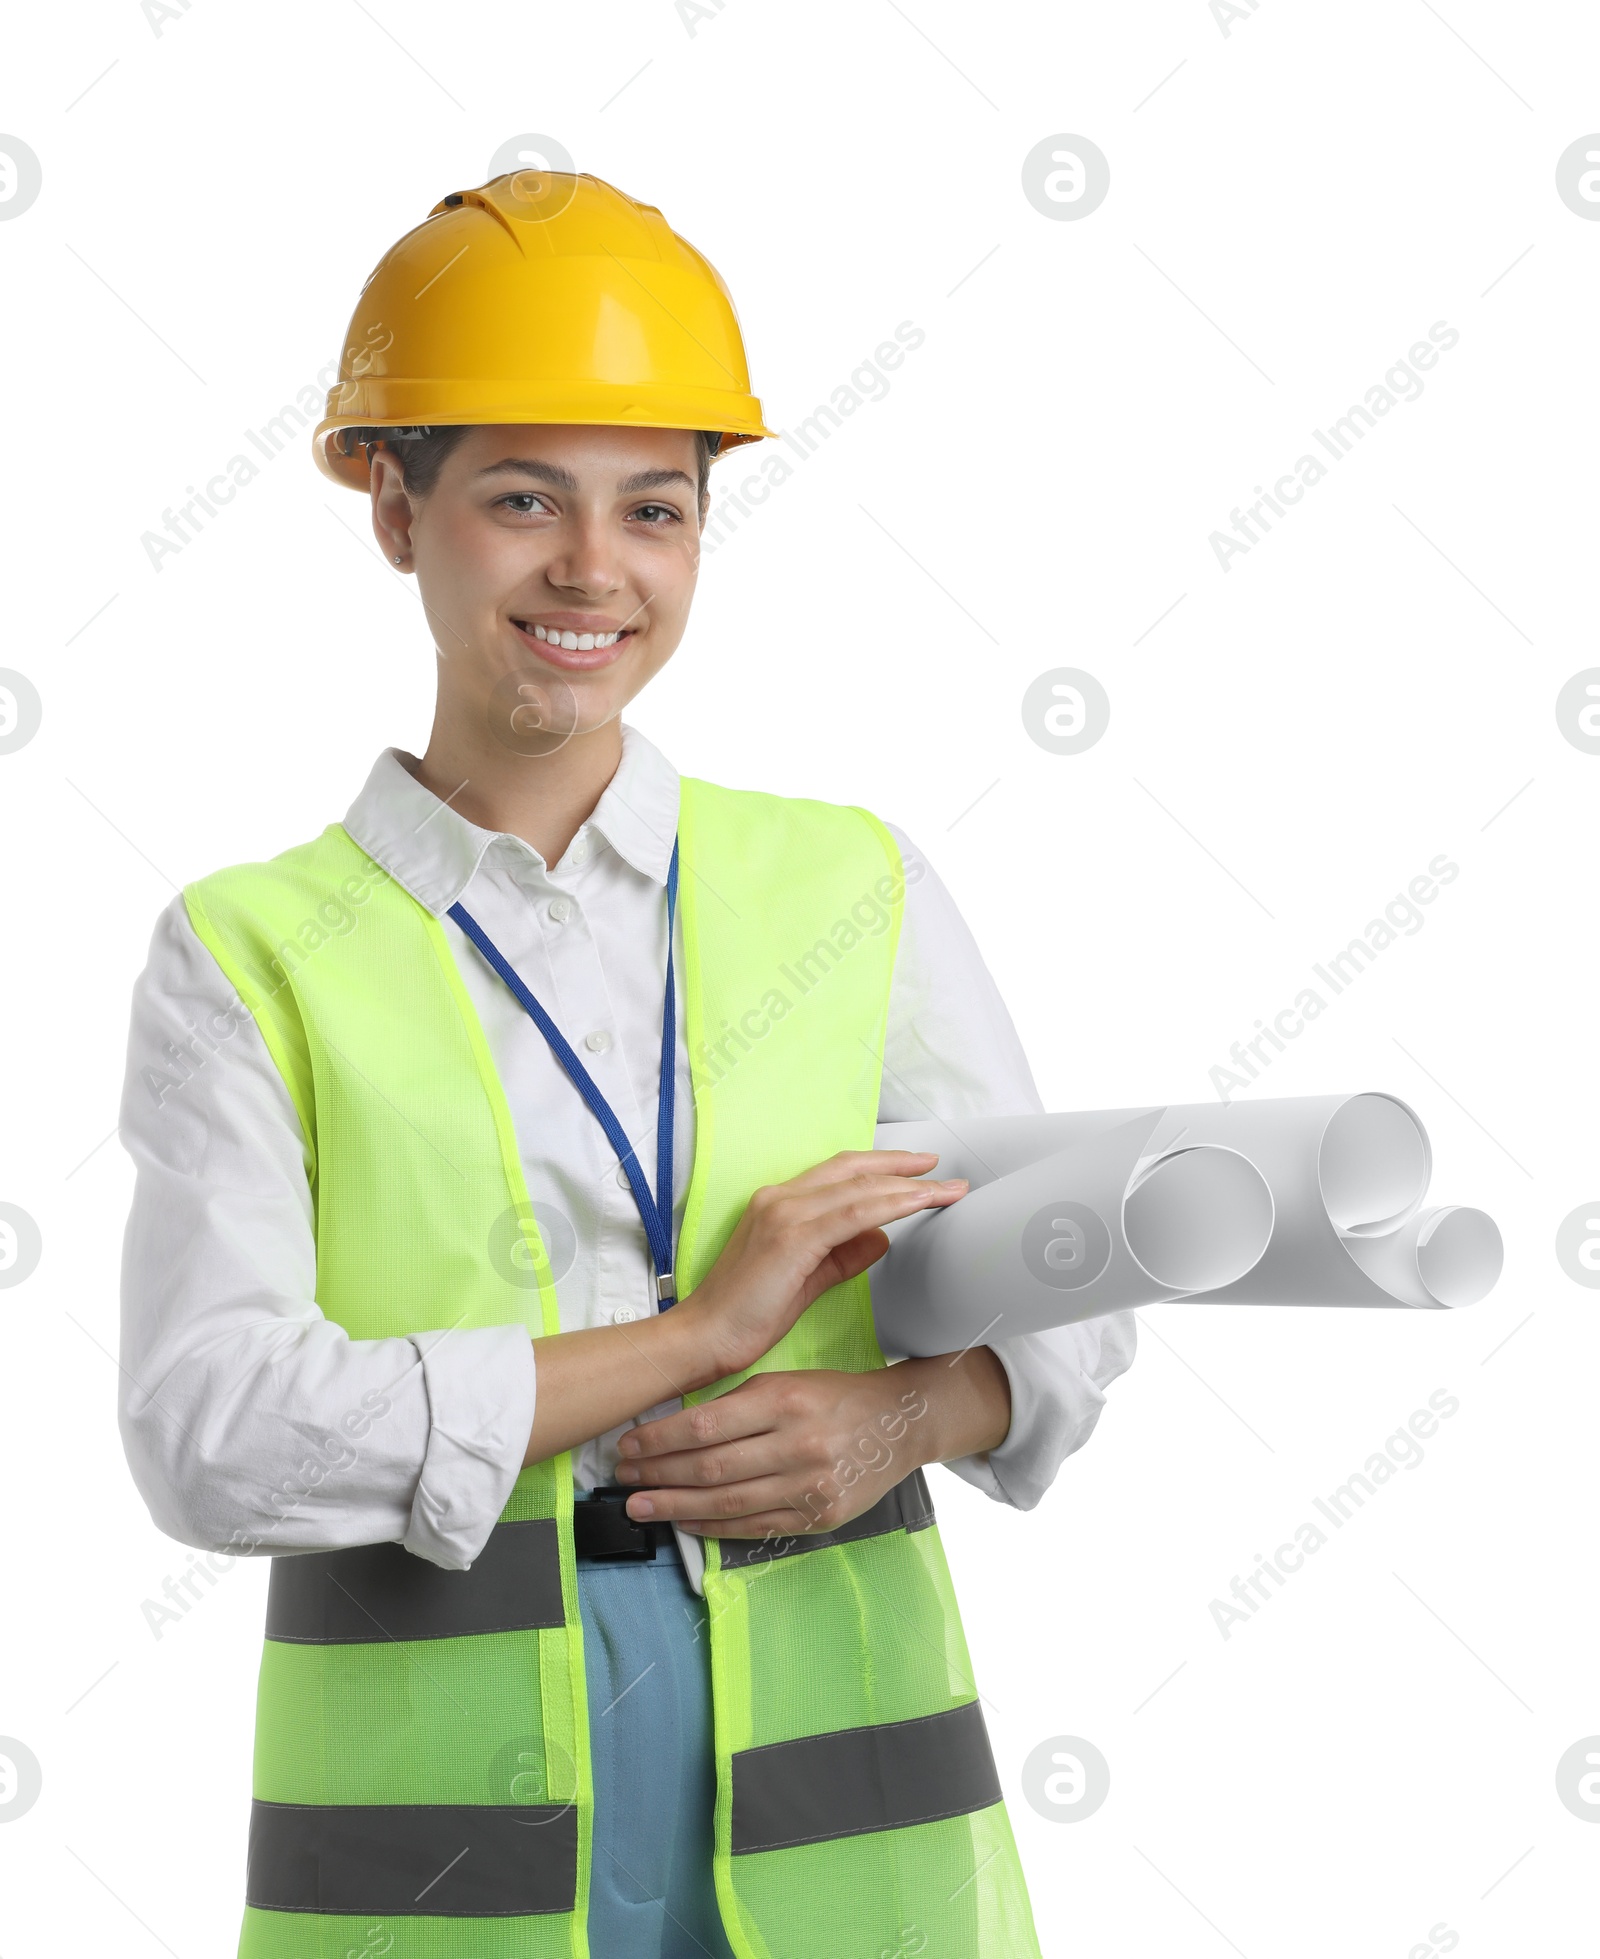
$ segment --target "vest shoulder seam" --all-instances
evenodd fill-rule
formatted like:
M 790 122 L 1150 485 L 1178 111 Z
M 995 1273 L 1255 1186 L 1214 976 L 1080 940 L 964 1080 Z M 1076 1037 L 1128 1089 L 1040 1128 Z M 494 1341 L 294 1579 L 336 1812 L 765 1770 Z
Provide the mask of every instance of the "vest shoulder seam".
M 219 881 L 241 873 L 267 873 L 290 874 L 303 868 L 312 858 L 312 854 L 341 839 L 365 860 L 386 871 L 350 834 L 340 819 L 329 823 L 318 835 L 288 846 L 266 858 L 241 860 L 218 866 L 185 883 L 184 892 L 207 886 L 215 887 Z
M 899 847 L 885 820 L 873 810 L 863 805 L 814 797 L 796 796 L 717 783 L 705 778 L 681 776 L 680 787 L 693 790 L 706 789 L 718 794 L 773 808 L 789 808 L 799 813 L 826 812 L 832 815 L 853 817 L 868 830 L 883 851 L 891 873 L 904 877 L 904 863 Z
M 709 779 L 684 775 L 679 783 L 699 789 L 708 789 L 723 795 L 774 805 L 784 805 L 843 813 L 848 812 L 866 817 L 875 822 L 880 821 L 871 811 L 858 804 L 824 798 L 788 794 L 715 782 Z

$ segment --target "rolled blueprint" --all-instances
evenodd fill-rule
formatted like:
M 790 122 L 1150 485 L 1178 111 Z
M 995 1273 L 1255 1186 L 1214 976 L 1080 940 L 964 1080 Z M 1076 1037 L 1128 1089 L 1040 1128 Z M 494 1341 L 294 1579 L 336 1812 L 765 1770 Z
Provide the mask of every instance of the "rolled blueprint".
M 923 1355 L 1170 1299 L 1305 1306 L 1461 1307 L 1483 1298 L 1499 1276 L 1503 1253 L 1498 1229 L 1484 1213 L 1455 1205 L 1424 1209 L 1432 1152 L 1415 1112 L 1393 1096 L 1370 1093 L 1124 1110 L 879 1125 L 876 1147 L 937 1150 L 939 1176 L 965 1176 L 973 1187 L 958 1203 L 889 1226 L 892 1248 L 873 1277 L 874 1308 L 885 1351 Z
M 991 1333 L 1014 1335 L 1226 1284 L 1248 1273 L 1270 1241 L 1274 1205 L 1266 1180 L 1241 1153 L 1213 1145 L 1152 1146 L 1160 1109 L 1094 1118 L 1060 1148 L 1054 1135 L 1013 1136 L 989 1123 L 961 1124 L 964 1145 L 952 1150 L 936 1124 L 880 1126 L 877 1147 L 941 1150 L 940 1175 L 967 1175 L 974 1188 L 953 1205 L 890 1225 L 891 1250 L 873 1278 L 873 1300 L 880 1340 L 887 1352 L 919 1354 L 951 1352 Z

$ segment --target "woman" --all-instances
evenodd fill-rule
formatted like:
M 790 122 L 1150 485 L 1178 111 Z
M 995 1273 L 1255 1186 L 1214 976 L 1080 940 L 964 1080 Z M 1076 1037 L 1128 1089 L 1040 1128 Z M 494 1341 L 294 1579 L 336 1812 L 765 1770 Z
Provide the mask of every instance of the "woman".
M 388 253 L 363 290 L 315 452 L 326 473 L 369 494 L 375 535 L 393 567 L 417 578 L 438 651 L 436 718 L 422 757 L 386 748 L 346 816 L 309 844 L 199 879 L 161 917 L 135 998 L 122 1132 L 139 1170 L 125 1253 L 123 1434 L 136 1481 L 163 1530 L 210 1551 L 272 1554 L 241 1954 L 253 1959 L 393 1951 L 423 1959 L 705 1953 L 805 1959 L 847 1950 L 1017 1959 L 1038 1946 L 921 1467 L 940 1460 L 999 1500 L 1030 1506 L 1094 1425 L 1106 1384 L 1132 1360 L 1131 1315 L 887 1368 L 873 1331 L 868 1273 L 892 1220 L 960 1197 L 927 1156 L 871 1149 L 876 1121 L 1040 1107 L 1010 1020 L 950 899 L 904 836 L 865 811 L 684 779 L 620 714 L 680 644 L 693 596 L 712 456 L 766 436 L 727 288 L 659 214 L 592 178 L 526 172 L 447 199 Z

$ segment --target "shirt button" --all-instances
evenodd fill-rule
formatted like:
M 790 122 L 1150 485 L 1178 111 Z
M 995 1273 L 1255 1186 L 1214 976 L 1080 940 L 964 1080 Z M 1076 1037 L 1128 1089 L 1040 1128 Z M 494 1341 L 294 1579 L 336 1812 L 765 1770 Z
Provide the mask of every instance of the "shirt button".
M 568 853 L 568 858 L 571 863 L 580 865 L 586 860 L 588 853 L 588 843 L 580 836 L 571 846 Z
M 571 913 L 572 907 L 571 901 L 565 897 L 557 897 L 551 901 L 548 908 L 550 916 L 558 923 L 565 922 Z
M 600 1053 L 606 1051 L 610 1045 L 610 1035 L 604 1030 L 595 1030 L 585 1037 L 585 1045 L 591 1052 Z
M 633 1322 L 640 1317 L 636 1309 L 626 1306 L 620 1306 L 612 1311 L 611 1318 L 614 1324 L 624 1324 Z
M 627 1171 L 624 1167 L 619 1166 L 616 1172 L 616 1180 L 619 1186 L 624 1189 L 630 1189 L 631 1186 Z

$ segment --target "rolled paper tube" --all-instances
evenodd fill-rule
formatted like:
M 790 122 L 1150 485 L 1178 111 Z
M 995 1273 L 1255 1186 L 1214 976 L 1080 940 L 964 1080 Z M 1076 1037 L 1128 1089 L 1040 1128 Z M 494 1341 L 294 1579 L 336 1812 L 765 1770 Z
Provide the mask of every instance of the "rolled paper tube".
M 1385 1238 L 1347 1239 L 1345 1249 L 1371 1280 L 1405 1304 L 1421 1308 L 1460 1308 L 1477 1303 L 1494 1287 L 1503 1266 L 1503 1242 L 1495 1222 L 1481 1210 L 1448 1205 L 1421 1212 Z
M 965 1175 L 974 1183 L 990 1181 L 1046 1154 L 1094 1136 L 1143 1114 L 1159 1118 L 1151 1133 L 1150 1154 L 1164 1154 L 1180 1142 L 1231 1147 L 1257 1162 L 1278 1195 L 1293 1196 L 1290 1212 L 1318 1204 L 1338 1231 L 1379 1232 L 1393 1228 L 1422 1202 L 1431 1169 L 1431 1153 L 1419 1120 L 1405 1104 L 1383 1093 L 1272 1099 L 1254 1103 L 1184 1105 L 1076 1113 L 963 1118 L 954 1126 L 935 1120 L 878 1126 L 876 1148 L 934 1149 L 941 1154 L 940 1176 Z
M 994 1176 L 990 1161 L 973 1159 L 970 1192 L 955 1204 L 898 1222 L 889 1255 L 873 1273 L 873 1306 L 884 1351 L 909 1356 L 951 1352 L 984 1339 L 1027 1333 L 1226 1283 L 1257 1261 L 1272 1232 L 1272 1199 L 1264 1179 L 1244 1157 L 1232 1149 L 1189 1145 L 1155 1156 L 1147 1149 L 1160 1109 L 1102 1123 L 1074 1144 Z M 952 1166 L 946 1151 L 941 1175 L 970 1174 Z M 883 1147 L 920 1147 L 910 1140 L 880 1143 Z
M 1417 1115 L 1398 1099 L 1379 1093 L 1344 1097 L 1279 1098 L 1250 1105 L 1205 1105 L 1168 1109 L 1160 1134 L 1175 1121 L 1187 1137 L 1227 1134 L 1262 1172 L 1274 1192 L 1276 1219 L 1272 1240 L 1258 1265 L 1239 1279 L 1193 1297 L 1215 1303 L 1293 1306 L 1430 1306 L 1438 1304 L 1419 1284 L 1413 1255 L 1390 1249 L 1363 1262 L 1360 1247 L 1381 1246 L 1417 1220 L 1431 1170 L 1431 1150 Z M 1401 1279 L 1398 1289 L 1384 1282 L 1387 1275 Z
M 1155 1120 L 1165 1112 L 1160 1105 L 1065 1115 L 1039 1114 L 959 1119 L 954 1126 L 938 1119 L 877 1125 L 875 1148 L 936 1152 L 941 1157 L 935 1173 L 940 1177 L 965 1177 L 976 1188 L 1080 1141 L 1088 1140 L 1143 1116 Z M 889 1226 L 891 1238 L 898 1227 Z
M 934 1216 L 957 1216 L 979 1192 L 1065 1150 L 1104 1151 L 1120 1139 L 1106 1167 L 1111 1175 L 1121 1163 L 1120 1142 L 1129 1125 L 1142 1125 L 1144 1142 L 1129 1179 L 1123 1215 L 1126 1249 L 1152 1278 L 1186 1273 L 1191 1279 L 1132 1304 L 1179 1296 L 1219 1303 L 1436 1308 L 1475 1304 L 1498 1279 L 1504 1252 L 1493 1220 L 1464 1206 L 1422 1210 L 1431 1168 L 1431 1150 L 1421 1123 L 1406 1103 L 1384 1093 L 1265 1099 L 1258 1102 L 962 1119 L 953 1127 L 939 1121 L 879 1126 L 877 1147 L 937 1150 L 939 1176 L 966 1176 L 974 1191 L 955 1206 L 890 1227 L 891 1252 L 874 1273 L 874 1296 L 896 1297 L 896 1327 L 907 1312 L 898 1302 L 899 1239 Z M 1197 1257 L 1187 1265 L 1174 1258 L 1178 1233 L 1200 1231 L 1204 1220 L 1175 1203 L 1181 1189 L 1201 1188 L 1197 1165 L 1182 1174 L 1163 1169 L 1146 1218 L 1134 1199 L 1152 1170 L 1190 1152 L 1232 1151 L 1255 1167 L 1271 1195 L 1271 1233 L 1258 1260 L 1229 1279 L 1194 1278 L 1204 1271 L 1205 1238 L 1194 1239 Z M 1107 1284 L 1067 1301 L 1055 1324 L 1112 1310 L 1115 1288 Z M 1014 1292 L 1009 1279 L 987 1300 L 985 1318 L 999 1310 L 1027 1316 L 1036 1310 L 1034 1295 Z M 1244 1202 L 1238 1223 L 1246 1243 L 1251 1213 L 1243 1184 L 1226 1187 L 1217 1180 L 1211 1203 Z M 985 1214 L 1008 1215 L 1009 1199 L 991 1199 Z M 1227 1237 L 1228 1221 L 1213 1219 L 1219 1242 Z M 995 1273 L 1005 1270 L 1003 1229 Z M 1152 1235 L 1158 1214 L 1167 1239 Z

